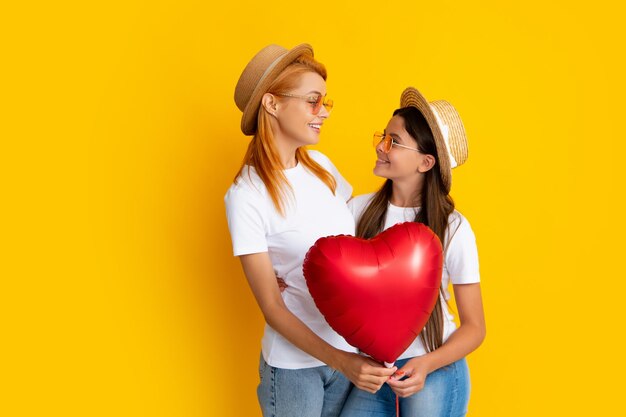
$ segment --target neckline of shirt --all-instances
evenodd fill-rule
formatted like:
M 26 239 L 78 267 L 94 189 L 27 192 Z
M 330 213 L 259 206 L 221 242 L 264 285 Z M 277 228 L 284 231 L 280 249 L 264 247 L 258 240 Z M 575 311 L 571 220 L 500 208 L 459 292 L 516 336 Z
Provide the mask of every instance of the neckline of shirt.
M 282 172 L 286 174 L 297 171 L 297 170 L 301 169 L 302 165 L 299 161 L 298 161 L 294 167 L 282 169 Z M 254 166 L 251 165 L 247 165 L 245 166 L 251 169 L 256 173 L 257 172 Z
M 421 208 L 419 206 L 415 207 L 403 207 L 397 206 L 389 202 L 388 205 L 388 210 L 391 211 L 400 213 L 404 213 L 406 210 L 410 210 L 417 211 Z
M 298 161 L 297 161 L 295 166 L 290 168 L 287 168 L 283 169 L 283 171 L 286 175 L 287 174 L 291 172 L 294 172 L 300 168 L 301 168 L 301 163 Z

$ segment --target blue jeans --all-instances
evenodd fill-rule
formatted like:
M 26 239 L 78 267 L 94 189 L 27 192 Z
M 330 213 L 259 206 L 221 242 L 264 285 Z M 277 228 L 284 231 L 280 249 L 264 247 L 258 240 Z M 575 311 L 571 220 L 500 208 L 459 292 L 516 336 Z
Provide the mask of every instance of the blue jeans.
M 325 366 L 301 369 L 285 369 L 273 367 L 267 364 L 261 355 L 260 364 L 260 383 L 257 389 L 257 395 L 264 417 L 338 417 L 347 397 L 350 392 L 351 384 L 340 372 Z
M 424 389 L 406 398 L 400 398 L 400 415 L 406 417 L 461 417 L 466 415 L 469 398 L 470 386 L 469 371 L 465 358 L 437 370 L 429 374 L 426 379 Z M 340 417 L 396 417 L 395 394 L 388 385 L 384 384 L 376 394 L 371 394 L 353 387 Z M 398 360 L 396 364 L 399 369 L 410 359 Z

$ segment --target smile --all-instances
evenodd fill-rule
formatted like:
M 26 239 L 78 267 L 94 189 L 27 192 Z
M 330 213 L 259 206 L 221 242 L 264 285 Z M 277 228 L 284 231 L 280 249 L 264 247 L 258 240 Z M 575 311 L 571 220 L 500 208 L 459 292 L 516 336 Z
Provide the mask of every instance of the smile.
M 322 125 L 321 123 L 317 124 L 313 123 L 309 123 L 308 126 L 312 128 L 314 130 L 319 133 Z

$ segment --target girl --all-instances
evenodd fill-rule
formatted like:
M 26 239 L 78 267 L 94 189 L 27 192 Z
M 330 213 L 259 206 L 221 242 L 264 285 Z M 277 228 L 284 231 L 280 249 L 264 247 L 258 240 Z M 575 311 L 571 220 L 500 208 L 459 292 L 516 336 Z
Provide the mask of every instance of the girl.
M 355 197 L 348 203 L 357 222 L 356 236 L 370 238 L 399 222 L 414 221 L 426 224 L 439 236 L 444 249 L 444 265 L 442 277 L 441 295 L 427 324 L 420 335 L 400 357 L 396 364 L 400 368 L 376 394 L 356 388 L 352 390 L 341 417 L 384 416 L 395 416 L 398 395 L 401 416 L 422 417 L 464 416 L 467 411 L 470 384 L 468 368 L 464 357 L 478 347 L 486 336 L 479 278 L 477 251 L 473 232 L 466 218 L 454 208 L 454 203 L 449 194 L 451 183 L 451 169 L 465 162 L 467 155 L 467 143 L 462 123 L 455 109 L 445 101 L 428 102 L 415 88 L 407 88 L 401 96 L 401 108 L 395 111 L 384 133 L 375 134 L 374 141 L 377 157 L 374 174 L 387 179 L 378 192 Z M 447 305 L 450 296 L 447 289 L 452 281 L 461 326 L 457 329 Z
M 318 143 L 321 129 L 334 103 L 326 97 L 326 69 L 314 59 L 311 45 L 303 44 L 289 50 L 273 44 L 263 49 L 247 64 L 235 89 L 235 102 L 243 113 L 241 127 L 243 133 L 252 137 L 241 168 L 225 197 L 227 216 L 235 256 L 239 257 L 246 277 L 266 321 L 260 364 L 260 382 L 257 393 L 264 416 L 297 417 L 338 416 L 350 390 L 350 381 L 366 392 L 376 392 L 397 368 L 386 369 L 373 361 L 356 354 L 355 349 L 329 327 L 310 296 L 302 272 L 303 257 L 317 239 L 323 236 L 354 233 L 354 221 L 345 203 L 351 196 L 352 188 L 339 173 L 330 160 L 319 152 L 307 151 L 304 146 Z M 275 275 L 282 276 L 289 287 L 281 294 Z

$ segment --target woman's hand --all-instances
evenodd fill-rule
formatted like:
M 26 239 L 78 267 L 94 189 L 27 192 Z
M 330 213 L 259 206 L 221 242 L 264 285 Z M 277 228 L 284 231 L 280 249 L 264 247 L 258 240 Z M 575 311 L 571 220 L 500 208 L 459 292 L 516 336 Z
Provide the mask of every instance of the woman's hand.
M 276 276 L 278 286 L 281 293 L 285 291 L 285 290 L 288 286 L 284 280 L 283 278 Z
M 338 364 L 335 368 L 343 374 L 358 388 L 373 394 L 377 392 L 381 387 L 397 369 L 397 367 L 387 368 L 370 358 L 354 353 L 339 351 L 341 356 L 339 360 Z
M 400 397 L 405 398 L 422 390 L 425 384 L 426 378 L 430 370 L 428 360 L 425 356 L 418 356 L 406 362 L 404 366 L 395 373 L 387 382 L 391 389 Z M 406 379 L 401 380 L 399 379 L 406 377 Z

